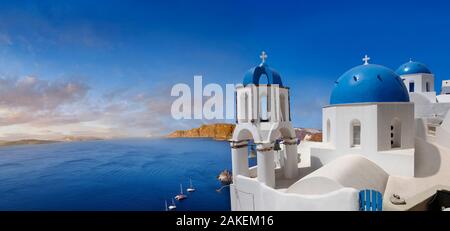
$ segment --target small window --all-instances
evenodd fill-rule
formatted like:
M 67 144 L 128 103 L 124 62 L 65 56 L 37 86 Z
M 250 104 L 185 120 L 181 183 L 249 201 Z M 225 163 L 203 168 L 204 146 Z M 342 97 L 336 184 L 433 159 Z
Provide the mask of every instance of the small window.
M 361 145 L 361 125 L 359 121 L 358 120 L 354 120 L 353 122 L 352 120 L 351 131 L 351 136 L 352 147 L 357 147 Z
M 414 86 L 415 88 L 414 83 L 415 82 L 410 82 L 409 85 L 409 92 L 414 92 Z
M 432 125 L 428 125 L 428 134 L 432 135 L 436 135 L 436 127 Z
M 429 82 L 426 82 L 426 92 L 429 92 L 430 91 Z
M 394 118 L 391 122 L 391 124 L 390 129 L 391 127 L 390 136 L 390 142 L 391 148 L 401 148 L 401 123 L 399 119 L 398 118 Z

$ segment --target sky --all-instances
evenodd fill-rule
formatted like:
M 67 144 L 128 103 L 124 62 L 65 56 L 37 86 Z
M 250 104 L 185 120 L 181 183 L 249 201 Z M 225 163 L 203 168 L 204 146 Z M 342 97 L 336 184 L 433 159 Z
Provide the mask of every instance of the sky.
M 371 57 L 371 62 L 394 69 L 411 59 L 425 63 L 435 74 L 438 92 L 442 79 L 450 79 L 449 57 L 450 51 L 450 3 L 446 1 L 321 1 L 251 1 L 239 0 L 219 1 L 203 0 L 181 1 L 168 0 L 162 1 L 87 1 L 81 0 L 43 1 L 0 1 L 0 140 L 31 138 L 53 139 L 65 136 L 128 137 L 149 137 L 162 135 L 176 129 L 183 129 L 218 121 L 195 120 L 173 120 L 170 115 L 170 107 L 175 98 L 170 96 L 171 87 L 179 82 L 193 85 L 193 75 L 203 75 L 203 84 L 216 83 L 221 85 L 241 83 L 246 71 L 260 63 L 259 55 L 263 49 L 268 55 L 267 63 L 281 74 L 284 85 L 290 87 L 292 118 L 295 127 L 321 128 L 321 108 L 328 103 L 334 81 L 347 70 L 362 63 L 361 59 L 366 54 Z

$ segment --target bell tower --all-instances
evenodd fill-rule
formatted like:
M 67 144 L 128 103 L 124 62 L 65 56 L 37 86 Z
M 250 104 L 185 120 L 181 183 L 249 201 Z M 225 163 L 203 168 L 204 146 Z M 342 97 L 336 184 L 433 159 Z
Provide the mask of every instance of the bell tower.
M 293 128 L 291 124 L 290 107 L 289 88 L 283 85 L 281 77 L 276 71 L 269 67 L 266 61 L 268 57 L 264 51 L 260 54 L 261 64 L 249 70 L 246 74 L 242 85 L 237 87 L 236 94 L 236 125 L 231 142 L 232 154 L 233 176 L 234 183 L 238 188 L 239 176 L 254 178 L 270 187 L 276 187 L 275 170 L 275 151 L 281 150 L 285 155 L 280 155 L 282 166 L 280 166 L 283 177 L 289 179 L 296 178 L 298 175 L 297 139 Z M 248 146 L 251 139 L 256 146 L 257 156 L 257 165 L 256 170 L 248 167 Z

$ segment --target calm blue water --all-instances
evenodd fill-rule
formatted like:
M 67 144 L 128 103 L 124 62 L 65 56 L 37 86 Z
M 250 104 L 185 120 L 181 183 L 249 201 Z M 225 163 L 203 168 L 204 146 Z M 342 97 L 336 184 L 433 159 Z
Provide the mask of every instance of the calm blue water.
M 129 139 L 123 140 L 94 141 L 37 145 L 15 146 L 0 148 L 0 210 L 164 210 L 164 200 L 171 201 L 171 198 L 179 192 L 179 184 L 187 185 L 191 176 L 197 191 L 188 195 L 188 199 L 177 203 L 177 210 L 230 210 L 229 189 L 225 188 L 220 194 L 214 190 L 221 186 L 216 177 L 224 168 L 231 169 L 231 159 L 229 143 L 202 139 Z

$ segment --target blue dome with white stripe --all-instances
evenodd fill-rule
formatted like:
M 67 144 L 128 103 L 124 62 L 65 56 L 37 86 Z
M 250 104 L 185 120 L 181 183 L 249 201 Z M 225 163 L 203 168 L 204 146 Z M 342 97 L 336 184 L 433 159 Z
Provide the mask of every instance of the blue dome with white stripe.
M 281 82 L 281 77 L 276 71 L 269 67 L 266 63 L 263 63 L 258 66 L 251 69 L 246 73 L 244 78 L 243 85 L 246 86 L 249 84 L 259 85 L 261 76 L 266 75 L 267 77 L 267 83 L 264 84 L 266 84 L 273 85 L 278 83 L 279 87 L 283 87 L 282 80 Z
M 399 67 L 396 71 L 397 74 L 400 75 L 419 74 L 432 74 L 432 73 L 428 67 L 425 64 L 418 62 L 410 60 L 409 62 L 405 63 Z
M 384 66 L 372 64 L 363 65 L 357 66 L 349 70 L 339 77 L 335 84 L 330 100 L 330 104 L 340 104 L 363 103 L 394 102 L 409 102 L 409 96 L 407 90 L 399 76 L 392 70 Z

